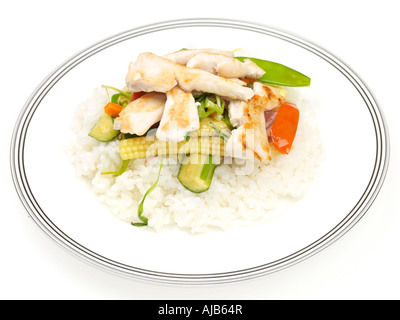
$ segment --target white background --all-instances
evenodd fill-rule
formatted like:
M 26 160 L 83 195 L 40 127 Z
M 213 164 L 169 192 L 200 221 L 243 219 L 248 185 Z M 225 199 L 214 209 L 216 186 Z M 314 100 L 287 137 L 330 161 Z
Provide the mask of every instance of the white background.
M 1 261 L 0 268 L 0 299 L 7 299 L 269 299 L 400 299 L 400 215 L 400 174 L 398 166 L 400 153 L 400 104 L 398 99 L 400 66 L 399 31 L 400 1 L 284 1 L 254 0 L 250 2 L 218 0 L 196 2 L 171 0 L 167 1 L 21 1 L 15 0 L 2 3 L 0 69 L 2 101 L 0 108 L 2 114 L 0 168 L 0 195 L 1 199 L 0 232 Z M 207 287 L 184 287 L 152 284 L 123 278 L 98 269 L 78 259 L 62 249 L 45 235 L 28 216 L 15 191 L 10 172 L 9 151 L 12 132 L 18 115 L 29 96 L 40 82 L 54 69 L 77 52 L 102 39 L 141 25 L 174 19 L 200 17 L 229 18 L 261 23 L 296 34 L 321 46 L 341 59 L 355 71 L 372 91 L 386 116 L 391 138 L 391 160 L 386 180 L 378 197 L 370 209 L 357 225 L 335 243 L 306 261 L 274 274 L 240 283 Z M 338 92 L 337 112 L 346 112 L 340 104 L 340 92 Z

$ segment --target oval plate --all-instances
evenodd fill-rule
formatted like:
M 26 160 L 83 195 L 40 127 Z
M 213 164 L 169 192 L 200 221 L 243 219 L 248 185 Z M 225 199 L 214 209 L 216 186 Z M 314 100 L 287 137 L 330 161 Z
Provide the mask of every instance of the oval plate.
M 383 115 L 372 94 L 356 74 L 336 57 L 318 46 L 297 36 L 262 25 L 240 21 L 213 19 L 190 19 L 162 22 L 133 29 L 108 38 L 85 49 L 64 63 L 47 77 L 35 90 L 24 107 L 17 121 L 11 144 L 11 170 L 17 192 L 28 213 L 42 230 L 65 249 L 97 267 L 125 276 L 159 282 L 181 284 L 215 284 L 248 279 L 277 271 L 304 260 L 326 247 L 345 233 L 364 215 L 375 199 L 384 180 L 389 160 L 389 138 Z M 242 48 L 256 50 L 258 57 L 287 65 L 311 77 L 311 87 L 301 91 L 316 113 L 325 150 L 325 158 L 320 175 L 311 190 L 286 214 L 264 225 L 227 231 L 195 235 L 184 232 L 154 232 L 144 228 L 135 228 L 118 220 L 102 207 L 82 182 L 76 179 L 73 169 L 62 149 L 69 136 L 68 122 L 79 103 L 87 99 L 96 87 L 106 84 L 122 87 L 128 64 L 139 52 L 148 51 L 161 54 L 178 50 L 183 47 Z M 352 127 L 356 118 L 357 128 Z

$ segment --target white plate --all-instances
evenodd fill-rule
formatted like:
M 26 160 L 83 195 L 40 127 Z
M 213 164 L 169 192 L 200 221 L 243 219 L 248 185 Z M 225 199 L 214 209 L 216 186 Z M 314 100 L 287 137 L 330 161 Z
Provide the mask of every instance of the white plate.
M 384 180 L 389 158 L 389 145 L 387 129 L 380 109 L 367 87 L 351 69 L 333 55 L 316 45 L 296 36 L 265 26 L 240 21 L 209 19 L 191 19 L 164 22 L 136 28 L 108 38 L 87 48 L 64 63 L 47 77 L 33 93 L 24 107 L 16 124 L 11 146 L 11 168 L 17 192 L 30 215 L 42 230 L 68 251 L 99 267 L 128 277 L 169 283 L 206 284 L 236 281 L 263 275 L 288 267 L 309 257 L 324 248 L 346 232 L 364 215 L 376 197 Z M 259 53 L 258 57 L 283 63 L 312 77 L 312 85 L 303 91 L 316 113 L 325 149 L 325 160 L 322 171 L 313 188 L 290 211 L 269 223 L 255 227 L 195 235 L 177 231 L 156 233 L 144 228 L 135 228 L 118 220 L 102 207 L 75 174 L 62 149 L 68 136 L 68 122 L 79 103 L 90 97 L 93 89 L 105 83 L 122 87 L 128 63 L 144 50 L 163 54 L 183 47 L 213 47 L 223 49 L 247 48 Z

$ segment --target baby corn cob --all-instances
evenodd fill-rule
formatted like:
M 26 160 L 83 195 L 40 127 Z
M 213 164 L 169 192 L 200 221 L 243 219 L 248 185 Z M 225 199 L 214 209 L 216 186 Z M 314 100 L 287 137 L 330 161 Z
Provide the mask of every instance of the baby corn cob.
M 119 147 L 122 160 L 127 160 L 161 155 L 170 156 L 175 156 L 186 154 L 197 153 L 208 154 L 216 156 L 224 156 L 225 145 L 224 140 L 218 137 L 194 137 L 186 141 L 175 142 L 158 140 L 155 136 L 143 136 L 141 137 L 137 137 L 121 140 Z
M 225 146 L 224 140 L 218 137 L 212 136 L 207 137 L 203 137 L 191 138 L 187 141 L 179 148 L 178 153 L 181 154 L 203 154 L 217 156 L 224 156 Z
M 155 136 L 154 138 L 147 136 L 141 136 L 143 137 L 138 137 L 121 140 L 119 146 L 121 158 L 122 160 L 126 160 L 140 158 L 145 158 L 147 151 L 151 145 L 155 142 Z

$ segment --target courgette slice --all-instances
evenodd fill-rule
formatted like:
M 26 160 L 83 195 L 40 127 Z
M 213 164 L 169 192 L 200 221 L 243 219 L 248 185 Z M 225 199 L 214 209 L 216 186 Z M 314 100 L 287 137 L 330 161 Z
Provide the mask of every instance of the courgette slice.
M 208 190 L 211 184 L 212 178 L 217 164 L 214 164 L 212 155 L 198 154 L 190 154 L 184 161 L 181 165 L 178 175 L 178 179 L 183 186 L 190 191 L 195 193 L 199 193 L 204 192 Z
M 104 113 L 104 114 L 100 116 L 99 120 L 97 122 L 89 132 L 89 136 L 90 136 L 99 141 L 106 142 L 111 141 L 121 132 L 118 130 L 113 129 L 114 118 L 113 117 L 109 115 Z

